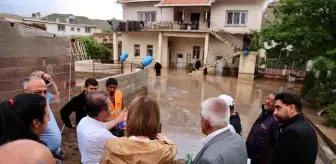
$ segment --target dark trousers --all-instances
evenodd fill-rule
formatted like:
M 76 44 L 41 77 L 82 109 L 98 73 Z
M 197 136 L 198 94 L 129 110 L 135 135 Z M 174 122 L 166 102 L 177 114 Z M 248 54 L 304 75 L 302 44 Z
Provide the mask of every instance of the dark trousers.
M 156 76 L 160 76 L 161 75 L 161 71 L 160 70 L 156 70 Z

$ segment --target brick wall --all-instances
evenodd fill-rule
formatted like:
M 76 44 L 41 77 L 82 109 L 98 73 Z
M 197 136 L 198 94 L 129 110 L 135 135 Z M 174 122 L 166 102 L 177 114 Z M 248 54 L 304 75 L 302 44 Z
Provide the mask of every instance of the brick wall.
M 31 72 L 39 70 L 46 72 L 52 76 L 60 91 L 61 97 L 59 101 L 56 101 L 51 105 L 53 112 L 59 121 L 59 107 L 68 101 L 68 92 L 66 84 L 69 80 L 70 66 L 70 57 L 69 48 L 70 40 L 67 38 L 56 37 L 52 34 L 41 30 L 19 24 L 12 24 L 14 23 L 0 21 L 0 101 L 7 100 L 22 92 L 23 90 L 22 82 Z M 71 74 L 72 78 L 72 84 L 75 84 L 75 71 L 73 61 L 72 64 Z M 80 90 L 74 88 L 73 94 L 78 93 Z
M 60 99 L 56 100 L 51 103 L 51 108 L 55 116 L 59 126 L 62 127 L 63 124 L 60 118 L 60 109 L 69 99 L 69 90 L 67 86 L 69 81 L 70 69 L 70 55 L 69 50 L 70 38 L 55 37 L 54 35 L 38 29 L 34 29 L 23 25 L 0 21 L 0 101 L 7 100 L 22 92 L 23 90 L 22 82 L 31 72 L 39 70 L 46 72 L 51 75 L 57 85 L 60 92 Z M 126 105 L 137 95 L 147 95 L 148 72 L 147 69 L 138 71 L 114 76 L 119 82 L 119 89 L 124 93 L 124 102 Z M 70 98 L 80 93 L 84 87 L 81 85 L 71 87 L 70 94 Z M 71 62 L 71 84 L 76 85 L 75 74 L 75 66 L 74 62 Z M 105 82 L 109 77 L 97 80 L 99 81 L 99 90 L 105 90 Z

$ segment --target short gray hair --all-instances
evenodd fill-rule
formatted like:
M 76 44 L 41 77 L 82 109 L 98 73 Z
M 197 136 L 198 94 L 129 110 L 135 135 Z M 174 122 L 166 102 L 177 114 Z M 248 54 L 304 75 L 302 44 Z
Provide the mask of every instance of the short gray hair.
M 31 80 L 42 79 L 41 77 L 33 75 L 33 76 L 28 77 L 24 79 L 22 85 L 23 83 L 23 89 L 28 89 L 28 85 Z
M 207 99 L 201 103 L 201 107 L 202 109 L 201 114 L 204 119 L 208 121 L 212 127 L 222 128 L 228 125 L 229 123 L 230 114 L 230 110 L 225 102 L 221 99 L 217 97 L 213 97 L 215 98 L 211 98 Z

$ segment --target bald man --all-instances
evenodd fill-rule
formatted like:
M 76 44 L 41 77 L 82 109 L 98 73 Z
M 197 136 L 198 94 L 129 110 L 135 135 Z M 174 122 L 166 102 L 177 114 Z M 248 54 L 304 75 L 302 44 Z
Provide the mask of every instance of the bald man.
M 53 158 L 52 154 L 49 149 L 45 146 L 37 142 L 30 140 L 18 140 L 11 142 L 4 145 L 0 147 L 0 163 L 13 164 L 55 164 L 56 160 Z
M 40 136 L 40 140 L 47 145 L 50 150 L 54 153 L 60 155 L 61 145 L 61 139 L 62 141 L 61 133 L 56 121 L 53 113 L 49 105 L 52 98 L 58 97 L 59 94 L 58 89 L 51 76 L 41 71 L 37 71 L 32 73 L 31 73 L 30 77 L 24 80 L 23 84 L 24 90 L 24 92 L 28 93 L 32 93 L 39 94 L 45 97 L 46 97 L 47 102 L 50 112 L 50 119 L 47 130 Z

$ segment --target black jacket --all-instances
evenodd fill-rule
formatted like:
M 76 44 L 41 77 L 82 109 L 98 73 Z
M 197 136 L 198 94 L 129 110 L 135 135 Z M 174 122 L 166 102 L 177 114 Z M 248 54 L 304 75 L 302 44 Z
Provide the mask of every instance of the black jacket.
M 278 126 L 275 118 L 273 115 L 273 111 L 267 111 L 264 109 L 264 105 L 262 105 L 261 108 L 262 112 L 261 113 L 253 125 L 250 131 L 246 141 L 246 146 L 248 154 L 248 156 L 251 160 L 251 164 L 269 164 L 271 160 L 272 152 L 273 149 L 275 145 L 277 134 Z
M 230 116 L 230 120 L 229 120 L 231 125 L 235 128 L 236 133 L 240 134 L 241 135 L 242 128 L 241 121 L 239 114 L 239 113 L 236 112 L 235 114 Z
M 87 113 L 84 108 L 85 100 L 86 94 L 85 96 L 84 90 L 82 93 L 72 98 L 60 111 L 61 117 L 66 127 L 72 128 L 72 125 L 69 117 L 73 111 L 76 115 L 76 124 L 78 124 L 81 119 L 86 116 L 87 116 Z
M 157 62 L 156 62 L 154 66 L 154 68 L 156 71 L 160 71 L 162 68 L 161 64 Z
M 318 149 L 317 144 L 317 136 L 312 126 L 304 118 L 303 114 L 298 114 L 292 118 L 282 123 L 279 129 L 279 136 L 276 143 L 273 154 L 272 159 L 272 164 L 315 164 Z

